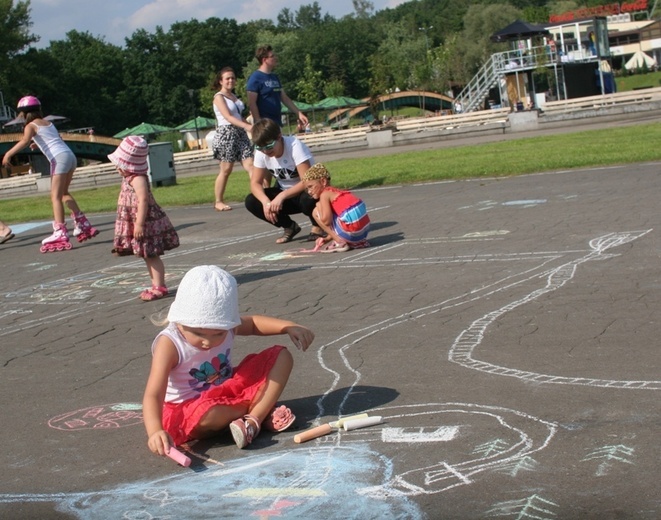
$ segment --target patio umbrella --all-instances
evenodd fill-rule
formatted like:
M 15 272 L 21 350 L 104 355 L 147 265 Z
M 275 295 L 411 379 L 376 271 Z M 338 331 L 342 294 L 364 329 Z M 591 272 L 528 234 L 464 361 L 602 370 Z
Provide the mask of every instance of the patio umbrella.
M 657 65 L 657 61 L 655 58 L 651 57 L 642 51 L 636 51 L 630 59 L 625 63 L 624 67 L 628 70 L 633 70 L 637 68 L 642 68 L 645 64 L 649 69 Z
M 516 20 L 509 25 L 493 34 L 490 39 L 494 42 L 500 43 L 502 42 L 529 39 L 535 36 L 549 35 L 550 33 L 546 28 L 540 25 L 533 24 L 520 20 Z
M 153 135 L 160 133 L 171 131 L 173 130 L 173 128 L 155 124 L 145 123 L 144 122 L 132 128 L 128 128 L 114 135 L 113 137 L 118 138 L 122 138 L 131 135 L 138 135 L 142 136 Z
M 354 98 L 346 96 L 338 96 L 334 97 L 328 97 L 322 100 L 318 103 L 314 105 L 314 109 L 321 110 L 328 110 L 330 111 L 337 110 L 337 113 L 330 113 L 329 118 L 333 119 L 335 118 L 330 116 L 336 116 L 337 120 L 335 124 L 339 125 L 342 116 L 345 111 L 339 110 L 338 109 L 353 107 L 367 104 L 367 102 Z
M 315 109 L 326 110 L 356 106 L 360 105 L 367 104 L 367 103 L 361 100 L 346 96 L 338 96 L 334 97 L 328 97 L 322 100 L 313 106 Z
M 299 110 L 304 112 L 308 110 L 313 109 L 313 105 L 303 102 L 297 101 L 293 101 L 294 104 Z M 291 113 L 291 110 L 287 107 L 283 105 L 282 108 L 281 113 L 286 114 Z
M 175 130 L 184 131 L 196 130 L 197 129 L 215 128 L 217 123 L 215 119 L 211 118 L 206 118 L 201 116 L 197 116 L 197 117 L 179 125 L 175 127 Z
M 55 124 L 61 123 L 69 121 L 69 118 L 62 116 L 52 115 L 48 115 L 43 118 Z M 9 121 L 2 126 L 5 127 L 20 125 L 25 123 L 25 119 L 21 116 L 17 116 L 17 117 Z

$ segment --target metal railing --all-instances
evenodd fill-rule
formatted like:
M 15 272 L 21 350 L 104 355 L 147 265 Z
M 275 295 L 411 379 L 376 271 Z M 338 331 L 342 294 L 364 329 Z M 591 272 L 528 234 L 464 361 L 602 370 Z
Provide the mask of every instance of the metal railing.
M 583 48 L 565 53 L 559 53 L 555 47 L 546 45 L 533 47 L 526 49 L 517 49 L 493 54 L 456 98 L 466 112 L 482 109 L 490 90 L 495 87 L 499 87 L 501 101 L 504 106 L 508 106 L 508 100 L 502 89 L 502 80 L 508 75 L 522 73 L 542 67 L 554 69 L 555 80 L 558 98 L 566 99 L 566 92 L 562 67 L 562 63 L 598 61 L 598 57 Z
M 5 104 L 4 97 L 2 91 L 0 91 L 0 125 L 15 118 L 16 114 L 12 108 Z

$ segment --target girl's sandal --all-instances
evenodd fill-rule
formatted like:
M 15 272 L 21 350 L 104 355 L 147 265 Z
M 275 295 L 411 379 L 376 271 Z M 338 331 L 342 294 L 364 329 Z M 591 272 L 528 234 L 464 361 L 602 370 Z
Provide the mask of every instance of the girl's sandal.
M 260 432 L 260 422 L 258 418 L 252 415 L 248 414 L 243 417 L 244 418 L 237 419 L 230 423 L 230 431 L 235 442 L 238 448 L 242 449 L 249 445 Z
M 168 295 L 169 291 L 168 291 L 167 287 L 163 286 L 158 287 L 154 286 L 149 289 L 143 290 L 139 297 L 144 301 L 152 301 L 157 300 L 163 298 Z
M 295 222 L 294 222 L 291 227 L 285 228 L 282 236 L 276 240 L 276 244 L 282 244 L 290 242 L 301 230 L 300 226 Z
M 269 414 L 262 424 L 265 429 L 272 432 L 281 432 L 289 428 L 295 421 L 296 417 L 289 408 L 284 405 L 276 406 Z
M 15 237 L 15 235 L 10 229 L 9 232 L 5 235 L 1 237 L 0 238 L 0 244 L 3 244 L 8 241 Z

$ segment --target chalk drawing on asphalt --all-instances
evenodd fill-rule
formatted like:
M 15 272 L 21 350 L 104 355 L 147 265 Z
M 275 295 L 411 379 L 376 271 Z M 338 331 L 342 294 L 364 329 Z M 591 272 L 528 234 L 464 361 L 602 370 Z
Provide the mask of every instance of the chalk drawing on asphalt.
M 52 428 L 60 430 L 105 429 L 110 429 L 136 425 L 143 423 L 142 412 L 142 405 L 135 403 L 115 403 L 111 404 L 90 407 L 62 414 L 52 418 L 48 421 L 48 425 Z
M 431 403 L 427 404 L 376 408 L 370 414 L 383 414 L 386 425 L 381 426 L 381 435 L 368 438 L 373 428 L 357 430 L 354 437 L 362 441 L 381 441 L 380 453 L 399 461 L 393 466 L 393 477 L 382 484 L 357 489 L 361 495 L 374 497 L 415 496 L 442 493 L 473 482 L 486 472 L 510 466 L 548 447 L 558 429 L 557 425 L 518 411 L 502 407 L 465 403 Z M 392 430 L 397 428 L 398 421 L 424 425 L 423 430 L 408 438 L 411 445 L 415 445 L 418 458 L 425 461 L 425 466 L 416 468 L 405 467 L 397 455 L 397 446 L 407 438 L 392 437 Z M 329 436 L 320 438 L 318 444 L 333 442 L 343 445 L 353 437 L 342 432 L 340 438 Z M 500 432 L 498 450 L 483 450 L 494 431 Z M 405 431 L 412 427 L 401 427 Z
M 559 505 L 536 494 L 522 499 L 506 501 L 497 503 L 485 513 L 487 517 L 502 517 L 513 518 L 521 520 L 555 520 L 558 514 L 553 510 L 558 508 Z
M 598 462 L 598 466 L 595 475 L 599 477 L 608 474 L 612 466 L 616 464 L 634 464 L 631 459 L 634 454 L 634 448 L 619 444 L 621 445 L 607 445 L 596 449 L 590 452 L 581 462 L 592 461 Z
M 493 452 L 488 456 L 477 454 L 469 460 L 452 460 L 451 456 L 439 456 L 429 465 L 422 468 L 394 468 L 392 458 L 383 454 L 390 448 L 405 441 L 401 434 L 397 443 L 387 443 L 383 441 L 382 428 L 343 433 L 315 444 L 314 453 L 307 453 L 305 448 L 300 450 L 308 455 L 301 458 L 305 468 L 317 467 L 319 471 L 328 473 L 328 460 L 335 462 L 336 455 L 345 454 L 348 449 L 362 453 L 360 449 L 365 449 L 368 457 L 375 457 L 385 470 L 380 473 L 389 476 L 384 482 L 374 484 L 372 472 L 369 477 L 358 478 L 352 482 L 351 490 L 356 490 L 356 483 L 361 484 L 360 493 L 362 497 L 376 498 L 378 503 L 383 497 L 398 498 L 443 492 L 475 481 L 482 472 L 507 467 L 516 461 L 521 461 L 547 446 L 555 431 L 555 425 L 540 420 L 522 413 L 495 407 L 483 407 L 467 404 L 450 404 L 451 410 L 435 410 L 429 414 L 463 414 L 464 420 L 436 421 L 416 433 L 437 432 L 441 429 L 448 428 L 457 433 L 452 439 L 425 443 L 415 442 L 416 446 L 432 445 L 436 448 L 459 441 L 462 437 L 461 433 L 468 423 L 465 419 L 468 413 L 484 421 L 494 421 L 500 424 L 512 422 L 518 424 L 507 432 L 519 438 L 506 443 L 502 450 Z M 335 351 L 344 357 L 345 350 L 374 334 L 382 332 L 389 328 L 411 320 L 423 318 L 450 306 L 459 306 L 495 293 L 503 289 L 495 285 L 455 297 L 442 302 L 413 310 L 349 333 L 325 346 L 326 351 L 330 345 L 335 345 Z M 530 261 L 540 261 L 542 266 L 548 261 L 559 257 L 563 253 L 541 252 L 516 255 L 485 255 L 477 261 L 511 261 L 513 257 Z M 419 420 L 419 416 L 428 414 L 412 411 L 411 413 L 404 413 L 387 416 L 385 428 L 400 428 L 400 432 L 406 433 L 410 422 L 397 426 L 397 420 L 404 417 Z M 623 242 L 616 238 L 617 234 L 611 234 L 610 238 L 604 237 L 598 241 L 599 260 L 611 256 L 603 253 L 608 249 Z M 343 266 L 352 266 L 351 262 L 355 262 L 355 267 L 370 265 L 370 257 L 378 254 L 378 249 L 362 251 L 359 262 L 352 258 L 344 262 Z M 273 500 L 274 488 L 279 487 L 266 483 L 262 486 L 255 487 L 253 478 L 249 492 L 257 495 L 268 496 L 269 500 Z M 152 488 L 152 493 L 146 492 L 140 487 L 141 497 L 158 495 L 162 492 L 173 497 L 168 488 Z M 253 462 L 250 457 L 237 462 L 236 472 L 246 471 L 246 462 Z M 346 367 L 355 378 L 354 384 L 360 380 L 360 373 L 345 360 Z M 57 494 L 53 495 L 32 496 L 34 500 L 51 500 L 55 496 L 65 496 Z M 422 257 L 405 260 L 416 265 L 429 260 Z M 377 259 L 371 265 L 403 265 Z M 275 505 L 271 503 L 267 505 L 259 504 L 257 511 L 266 510 Z M 473 260 L 452 258 L 444 261 L 474 261 L 477 255 L 473 255 Z M 405 501 L 396 503 L 401 507 L 403 503 L 413 508 L 410 512 L 415 513 L 415 507 Z M 375 443 L 382 449 L 377 452 L 368 447 Z M 135 513 L 141 509 L 123 509 L 123 513 Z M 346 458 L 351 462 L 359 458 L 353 453 Z M 277 466 L 268 469 L 265 473 L 270 474 L 277 470 Z M 330 496 L 324 487 L 319 496 Z M 320 456 L 322 461 L 326 459 L 326 466 L 318 466 Z M 11 500 L 8 495 L 0 496 L 0 501 Z M 326 453 L 318 452 L 317 448 L 327 448 Z M 248 465 L 247 473 L 251 475 L 252 465 Z M 313 482 L 313 489 L 320 489 L 319 485 Z M 153 487 L 154 482 L 140 484 Z M 574 261 L 574 268 L 582 262 Z M 527 426 L 517 425 L 523 421 Z M 305 483 L 310 487 L 309 477 Z M 77 495 L 75 500 L 81 500 L 81 496 Z M 318 508 L 319 503 L 309 507 Z M 336 383 L 341 378 L 337 373 Z M 289 490 L 293 486 L 289 485 L 284 490 Z M 335 501 L 338 497 L 344 495 L 336 494 Z M 507 285 L 505 279 L 501 286 Z M 440 406 L 438 405 L 418 405 L 422 406 Z M 533 436 L 529 430 L 535 430 Z M 412 519 L 418 515 L 411 514 Z M 430 261 L 440 263 L 435 259 Z M 291 499 L 291 494 L 285 500 Z M 489 440 L 485 439 L 480 445 Z M 353 468 L 347 467 L 348 472 Z M 322 353 L 322 366 L 324 353 Z M 124 495 L 124 490 L 119 494 Z M 85 495 L 86 499 L 91 495 Z
M 477 319 L 455 339 L 448 355 L 450 361 L 471 369 L 501 376 L 512 377 L 536 383 L 571 385 L 577 385 L 626 389 L 647 389 L 656 390 L 661 389 L 661 381 L 637 381 L 574 377 L 520 370 L 479 360 L 475 354 L 477 348 L 486 336 L 487 330 L 497 319 L 506 313 L 559 289 L 572 280 L 578 267 L 586 262 L 606 259 L 613 255 L 608 252 L 613 248 L 634 241 L 649 233 L 651 230 L 612 233 L 590 240 L 590 250 L 583 256 L 541 273 L 536 272 L 525 278 L 520 279 L 517 284 L 539 281 L 543 282 L 522 298 L 509 302 Z
M 360 430 L 340 431 L 305 445 L 294 445 L 293 435 L 286 432 L 277 436 L 283 440 L 267 453 L 250 454 L 218 464 L 208 464 L 205 471 L 180 470 L 167 477 L 117 486 L 113 489 L 82 493 L 26 494 L 0 494 L 0 503 L 35 502 L 54 502 L 58 511 L 84 519 L 116 517 L 133 518 L 181 517 L 193 509 L 201 517 L 213 515 L 221 500 L 226 517 L 273 515 L 277 512 L 286 517 L 304 518 L 322 510 L 330 510 L 340 500 L 359 518 L 425 518 L 424 514 L 412 498 L 419 495 L 446 492 L 458 486 L 468 485 L 490 470 L 507 466 L 547 447 L 557 430 L 556 425 L 511 409 L 467 403 L 429 403 L 421 405 L 395 406 L 372 410 L 371 414 L 384 414 L 385 424 Z M 48 421 L 51 427 L 67 430 L 129 426 L 141 421 L 140 404 L 116 403 L 63 414 Z M 401 444 L 416 446 L 416 454 L 423 452 L 424 467 L 411 467 L 411 462 L 401 457 Z M 500 430 L 498 450 L 478 449 L 496 429 Z M 204 454 L 196 455 L 194 442 L 190 454 L 204 461 Z M 410 428 L 411 422 L 422 426 Z
M 322 446 L 296 448 L 277 453 L 272 452 L 246 456 L 197 472 L 182 468 L 173 475 L 149 481 L 141 481 L 95 492 L 40 494 L 0 494 L 0 503 L 53 502 L 59 512 L 87 520 L 113 518 L 187 518 L 192 515 L 201 518 L 217 517 L 220 508 L 223 518 L 259 517 L 264 511 L 277 512 L 285 518 L 312 518 L 318 516 L 318 511 L 334 511 L 340 502 L 351 508 L 353 518 L 376 518 L 393 519 L 400 518 L 423 519 L 424 515 L 418 506 L 406 497 L 374 499 L 356 494 L 355 487 L 373 484 L 375 479 L 389 478 L 392 473 L 391 462 L 363 443 L 353 445 L 327 448 Z

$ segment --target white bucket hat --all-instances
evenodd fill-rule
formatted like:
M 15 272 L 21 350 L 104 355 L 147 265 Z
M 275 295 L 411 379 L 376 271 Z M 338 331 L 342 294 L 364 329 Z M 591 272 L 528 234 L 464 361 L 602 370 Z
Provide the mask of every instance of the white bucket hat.
M 205 265 L 193 268 L 184 275 L 177 290 L 175 299 L 170 308 L 167 318 L 169 322 L 191 327 L 208 329 L 229 330 L 241 324 L 238 306 L 238 294 L 237 283 L 234 277 L 219 267 L 215 266 Z

